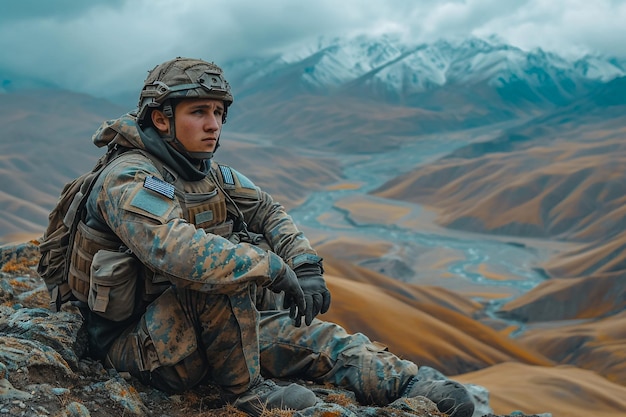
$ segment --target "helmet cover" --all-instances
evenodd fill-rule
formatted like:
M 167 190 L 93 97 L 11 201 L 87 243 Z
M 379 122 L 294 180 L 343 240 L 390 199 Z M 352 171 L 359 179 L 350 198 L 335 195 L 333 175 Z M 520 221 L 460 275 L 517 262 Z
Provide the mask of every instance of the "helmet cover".
M 178 57 L 172 60 L 162 63 L 149 72 L 139 97 L 137 121 L 143 125 L 150 114 L 150 110 L 161 106 L 171 99 L 194 98 L 202 98 L 222 100 L 226 109 L 234 100 L 228 83 L 224 77 L 222 69 L 213 63 L 209 63 L 203 60 Z M 167 117 L 173 116 L 167 112 L 172 110 L 166 110 Z M 226 110 L 223 119 L 225 123 Z

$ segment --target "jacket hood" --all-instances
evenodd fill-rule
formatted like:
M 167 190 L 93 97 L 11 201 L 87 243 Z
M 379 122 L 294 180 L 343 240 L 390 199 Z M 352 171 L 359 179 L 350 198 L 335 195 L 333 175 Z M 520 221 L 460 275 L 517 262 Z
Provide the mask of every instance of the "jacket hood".
M 107 121 L 102 124 L 94 134 L 92 139 L 95 146 L 112 148 L 116 145 L 127 148 L 144 150 L 160 159 L 169 167 L 173 169 L 184 179 L 188 181 L 196 181 L 204 178 L 209 171 L 210 160 L 196 161 L 191 161 L 184 156 L 160 137 L 154 128 L 150 127 L 141 130 L 136 122 L 136 117 L 134 113 L 129 113 L 117 119 Z

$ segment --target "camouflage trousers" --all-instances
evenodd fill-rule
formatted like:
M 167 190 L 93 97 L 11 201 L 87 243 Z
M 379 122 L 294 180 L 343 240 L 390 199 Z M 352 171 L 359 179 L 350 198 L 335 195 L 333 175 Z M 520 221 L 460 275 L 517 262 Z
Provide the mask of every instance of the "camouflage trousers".
M 249 291 L 234 295 L 222 295 L 170 289 L 153 302 L 137 324 L 126 330 L 114 343 L 107 356 L 107 361 L 119 371 L 127 371 L 144 382 L 167 392 L 181 392 L 205 381 L 219 385 L 228 394 L 239 394 L 250 388 L 261 376 L 279 378 L 299 377 L 322 384 L 326 383 L 353 391 L 360 403 L 385 405 L 398 398 L 411 377 L 418 373 L 415 363 L 401 359 L 359 333 L 349 334 L 340 326 L 316 318 L 310 326 L 294 327 L 287 311 L 280 310 L 258 311 Z

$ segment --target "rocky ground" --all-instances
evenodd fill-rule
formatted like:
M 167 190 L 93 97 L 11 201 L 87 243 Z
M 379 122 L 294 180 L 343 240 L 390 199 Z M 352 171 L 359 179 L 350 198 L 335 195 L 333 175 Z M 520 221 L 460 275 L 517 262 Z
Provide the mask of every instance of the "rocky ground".
M 67 304 L 60 313 L 53 313 L 47 309 L 49 300 L 45 285 L 35 271 L 38 255 L 37 241 L 22 244 L 0 247 L 0 375 L 0 415 L 27 417 L 93 417 L 126 416 L 175 417 L 205 417 L 246 416 L 222 401 L 215 387 L 203 386 L 182 395 L 169 395 L 144 385 L 128 375 L 105 369 L 100 362 L 89 359 L 87 355 L 83 323 L 78 310 Z M 326 417 L 387 416 L 402 417 L 444 417 L 432 402 L 422 397 L 399 400 L 385 408 L 360 406 L 350 392 L 316 385 L 306 381 L 295 381 L 308 386 L 316 392 L 321 401 L 317 406 L 296 413 L 286 411 L 263 414 L 268 416 Z M 474 416 L 496 417 L 489 406 L 488 393 L 483 387 L 468 386 L 478 404 Z M 432 369 L 424 368 L 420 372 L 430 372 L 432 377 L 445 378 Z M 526 416 L 521 413 L 513 415 Z

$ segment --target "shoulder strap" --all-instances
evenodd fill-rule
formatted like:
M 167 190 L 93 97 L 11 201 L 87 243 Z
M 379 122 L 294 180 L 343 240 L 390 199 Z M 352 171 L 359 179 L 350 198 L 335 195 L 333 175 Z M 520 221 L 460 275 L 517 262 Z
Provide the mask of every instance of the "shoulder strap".
M 72 228 L 77 224 L 80 217 L 78 214 L 84 209 L 87 201 L 87 197 L 92 191 L 97 179 L 107 166 L 120 157 L 120 156 L 131 153 L 136 153 L 133 149 L 129 150 L 121 148 L 111 148 L 97 163 L 93 170 L 85 179 L 79 191 L 74 197 L 69 209 L 64 218 L 64 223 L 67 227 Z
M 145 151 L 137 149 L 125 149 L 116 147 L 108 151 L 106 155 L 101 158 L 96 165 L 90 176 L 85 179 L 79 191 L 75 196 L 64 218 L 64 224 L 70 229 L 69 242 L 69 248 L 72 248 L 75 235 L 76 229 L 81 218 L 81 214 L 85 207 L 87 202 L 87 198 L 93 189 L 97 180 L 102 173 L 111 163 L 124 155 L 129 155 L 139 153 L 149 158 L 157 167 L 161 173 L 164 165 L 154 157 Z M 69 265 L 68 261 L 65 265 Z

